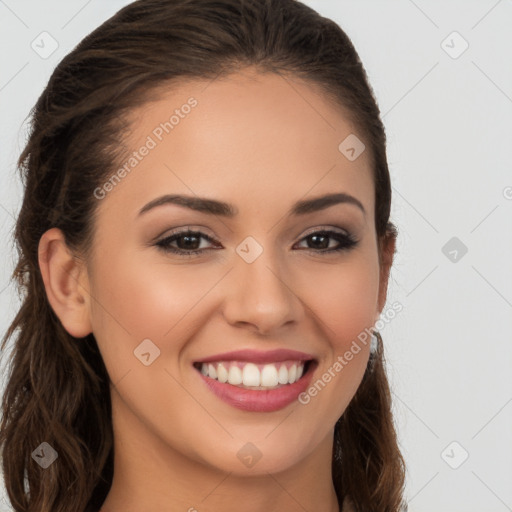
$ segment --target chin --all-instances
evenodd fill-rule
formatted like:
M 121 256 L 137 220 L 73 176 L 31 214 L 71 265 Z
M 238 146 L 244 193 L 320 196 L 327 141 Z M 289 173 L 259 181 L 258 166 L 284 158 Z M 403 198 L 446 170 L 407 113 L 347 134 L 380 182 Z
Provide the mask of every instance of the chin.
M 300 464 L 301 460 L 307 456 L 308 451 L 304 446 L 304 452 L 296 447 L 293 442 L 286 443 L 285 438 L 276 436 L 272 442 L 268 441 L 242 442 L 238 439 L 228 442 L 219 442 L 215 448 L 206 457 L 202 457 L 205 462 L 221 471 L 239 476 L 265 476 L 269 473 L 278 473 L 289 469 Z

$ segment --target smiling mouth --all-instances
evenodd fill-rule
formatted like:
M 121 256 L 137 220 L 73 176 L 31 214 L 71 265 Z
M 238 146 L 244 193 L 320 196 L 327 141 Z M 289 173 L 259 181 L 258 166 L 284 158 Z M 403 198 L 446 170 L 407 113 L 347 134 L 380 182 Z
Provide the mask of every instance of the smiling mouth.
M 204 376 L 226 384 L 245 389 L 260 390 L 271 390 L 293 384 L 303 378 L 305 375 L 314 370 L 318 364 L 315 359 L 309 360 L 293 360 L 281 361 L 273 363 L 257 364 L 246 361 L 231 361 L 197 362 L 193 363 L 194 368 Z

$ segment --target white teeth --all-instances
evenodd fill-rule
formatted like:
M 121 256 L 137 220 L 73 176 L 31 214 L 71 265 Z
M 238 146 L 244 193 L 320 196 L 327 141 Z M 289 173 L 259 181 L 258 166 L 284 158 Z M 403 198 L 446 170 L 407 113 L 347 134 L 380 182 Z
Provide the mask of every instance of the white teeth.
M 217 379 L 222 383 L 224 383 L 228 381 L 228 371 L 222 363 L 219 363 L 217 367 Z
M 297 368 L 296 364 L 294 364 L 289 368 L 288 373 L 288 383 L 292 383 L 296 381 L 296 378 Z
M 288 370 L 286 367 L 286 365 L 281 365 L 281 366 L 278 373 L 278 382 L 281 384 L 287 384 L 288 382 Z
M 239 367 L 235 365 L 231 365 L 228 375 L 228 383 L 233 385 L 237 385 L 242 384 L 243 380 L 242 372 L 240 368 Z M 214 378 L 216 377 L 211 377 Z
M 225 361 L 225 362 L 203 363 L 200 370 L 202 374 L 223 383 L 228 383 L 235 386 L 260 389 L 273 388 L 287 384 L 293 384 L 302 377 L 305 361 L 292 361 L 270 364 L 257 364 L 246 362 Z
M 257 366 L 253 363 L 249 363 L 244 366 L 243 371 L 243 384 L 246 386 L 260 386 L 260 372 Z
M 208 367 L 208 372 L 209 376 L 213 378 L 217 378 L 217 376 L 215 368 L 212 364 L 209 364 Z
M 273 387 L 278 385 L 278 372 L 275 365 L 271 364 L 266 364 L 263 368 L 261 372 L 261 385 L 268 387 Z

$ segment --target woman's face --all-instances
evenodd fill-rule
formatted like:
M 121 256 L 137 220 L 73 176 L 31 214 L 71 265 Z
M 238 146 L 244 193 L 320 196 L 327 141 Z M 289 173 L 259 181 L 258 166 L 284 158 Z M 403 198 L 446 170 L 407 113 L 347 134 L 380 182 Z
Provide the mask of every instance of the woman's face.
M 380 277 L 374 218 L 374 194 L 369 151 L 360 153 L 352 138 L 345 142 L 356 151 L 339 144 L 356 132 L 343 114 L 311 86 L 271 74 L 245 72 L 209 82 L 196 81 L 174 86 L 159 99 L 133 112 L 131 130 L 124 142 L 132 155 L 123 171 L 97 192 L 98 210 L 92 256 L 88 263 L 89 319 L 112 383 L 114 434 L 122 442 L 140 445 L 140 451 L 158 458 L 184 458 L 237 474 L 274 472 L 289 468 L 313 453 L 331 454 L 333 427 L 356 392 L 368 362 L 369 345 L 359 343 L 360 351 L 349 361 L 343 356 L 362 332 L 373 325 L 379 314 L 385 285 Z M 148 204 L 165 195 L 183 195 L 199 204 L 198 199 L 229 204 L 230 215 L 217 205 L 212 212 L 166 201 L 149 209 Z M 314 361 L 293 389 L 280 381 L 297 379 L 298 354 L 267 354 L 277 349 L 301 352 Z M 347 194 L 355 200 L 313 205 L 293 213 L 296 204 L 330 194 Z M 232 383 L 279 383 L 274 390 L 248 390 L 223 382 L 227 376 Z M 200 363 L 217 355 L 223 363 L 211 363 L 218 379 L 202 375 Z M 297 398 L 330 371 L 315 396 Z M 254 354 L 220 355 L 239 350 L 254 351 L 264 359 L 254 359 Z M 188 229 L 196 233 L 188 237 L 175 235 Z M 343 359 L 342 370 L 334 363 Z

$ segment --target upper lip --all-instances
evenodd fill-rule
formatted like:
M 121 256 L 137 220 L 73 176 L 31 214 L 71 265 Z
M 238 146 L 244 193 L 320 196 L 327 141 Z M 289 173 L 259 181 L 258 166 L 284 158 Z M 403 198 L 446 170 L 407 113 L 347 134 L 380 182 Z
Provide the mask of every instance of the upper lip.
M 195 361 L 197 363 L 203 363 L 219 361 L 248 361 L 261 364 L 279 362 L 291 360 L 297 361 L 296 360 L 304 361 L 316 359 L 313 355 L 298 351 L 286 349 L 277 349 L 269 351 L 259 351 L 248 349 L 243 349 L 214 355 Z

